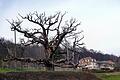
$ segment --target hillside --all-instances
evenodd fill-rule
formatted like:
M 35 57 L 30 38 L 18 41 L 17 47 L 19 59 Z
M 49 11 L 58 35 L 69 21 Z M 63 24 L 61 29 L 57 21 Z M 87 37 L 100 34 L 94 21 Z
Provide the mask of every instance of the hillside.
M 120 57 L 114 55 L 106 54 L 103 53 L 99 51 L 97 51 L 93 49 L 91 49 L 89 50 L 84 47 L 78 49 L 77 47 L 74 57 L 75 57 L 75 62 L 78 62 L 79 59 L 86 57 L 91 57 L 99 61 L 102 61 L 111 60 L 115 62 L 120 62 Z M 23 47 L 19 44 L 17 44 L 17 57 L 27 57 L 43 59 L 45 57 L 44 52 L 44 48 L 42 46 L 38 46 L 34 45 L 35 46 L 29 46 Z M 6 57 L 7 56 L 14 55 L 14 50 L 15 46 L 14 43 L 10 42 L 12 41 L 6 40 L 4 38 L 0 38 L 0 57 L 1 59 Z M 59 47 L 58 51 L 56 52 L 61 54 L 64 55 L 64 59 L 65 58 L 67 53 L 66 50 L 67 49 L 63 49 Z M 69 57 L 70 57 L 69 59 L 73 58 L 72 57 L 72 51 L 69 51 Z M 58 54 L 57 57 L 60 57 Z

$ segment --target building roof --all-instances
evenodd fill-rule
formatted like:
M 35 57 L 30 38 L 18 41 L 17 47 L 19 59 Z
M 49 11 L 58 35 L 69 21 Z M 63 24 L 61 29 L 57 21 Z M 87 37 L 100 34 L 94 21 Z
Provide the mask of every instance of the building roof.
M 107 61 L 96 61 L 96 63 L 101 64 L 116 64 L 110 60 Z

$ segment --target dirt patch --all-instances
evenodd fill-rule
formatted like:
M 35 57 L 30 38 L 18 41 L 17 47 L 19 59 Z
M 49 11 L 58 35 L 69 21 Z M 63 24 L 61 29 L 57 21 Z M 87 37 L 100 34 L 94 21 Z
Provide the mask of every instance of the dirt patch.
M 4 73 L 0 73 L 0 80 L 6 80 L 4 79 L 9 80 L 102 80 L 98 78 L 94 75 L 89 73 L 77 72 L 73 72 L 67 71 L 69 72 L 65 71 L 62 71 L 58 72 L 16 72 Z

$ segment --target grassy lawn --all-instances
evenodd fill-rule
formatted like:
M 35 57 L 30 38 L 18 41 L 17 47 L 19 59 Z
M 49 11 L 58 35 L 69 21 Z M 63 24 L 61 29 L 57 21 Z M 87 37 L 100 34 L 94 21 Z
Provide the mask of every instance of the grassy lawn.
M 14 72 L 24 72 L 22 73 L 27 72 L 29 71 L 33 73 L 36 72 L 34 73 L 39 72 L 40 76 L 42 72 L 42 74 L 45 73 L 43 74 L 51 77 L 52 76 L 59 76 L 57 77 L 62 76 L 64 76 L 62 77 L 67 76 L 75 76 L 73 77 L 77 76 L 76 77 L 82 74 L 82 75 L 84 74 L 81 72 L 67 71 L 57 71 L 59 72 L 55 71 L 54 72 L 50 72 L 46 71 L 48 72 L 44 71 L 43 73 L 42 69 L 28 68 L 0 68 L 0 73 Z M 112 73 L 95 73 L 95 75 L 99 78 L 103 80 L 120 80 L 120 72 L 114 72 Z M 91 77 L 90 74 L 88 75 L 84 75 L 85 76 L 86 76 L 89 77 L 87 76 Z
M 29 68 L 0 68 L 0 73 L 13 72 L 22 72 L 31 71 L 36 72 L 37 71 L 41 71 L 45 69 L 41 69 Z
M 114 72 L 112 73 L 98 73 L 94 75 L 96 75 L 103 80 L 120 80 L 120 72 Z
M 6 72 L 13 72 L 14 70 L 14 69 L 2 68 L 0 68 L 0 71 L 1 73 Z

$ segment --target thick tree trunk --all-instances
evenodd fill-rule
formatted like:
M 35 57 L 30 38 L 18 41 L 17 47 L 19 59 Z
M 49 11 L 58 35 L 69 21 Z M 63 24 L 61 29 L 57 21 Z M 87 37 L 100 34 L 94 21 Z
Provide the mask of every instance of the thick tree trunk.
M 46 70 L 50 71 L 54 71 L 54 64 L 51 63 L 50 60 L 46 60 L 45 58 L 44 63 L 44 64 L 46 68 Z
M 46 57 L 47 58 L 43 60 L 44 64 L 46 68 L 46 70 L 50 71 L 54 71 L 54 64 L 52 63 L 53 61 L 54 60 L 50 57 L 52 53 L 50 49 L 46 49 L 45 51 Z

